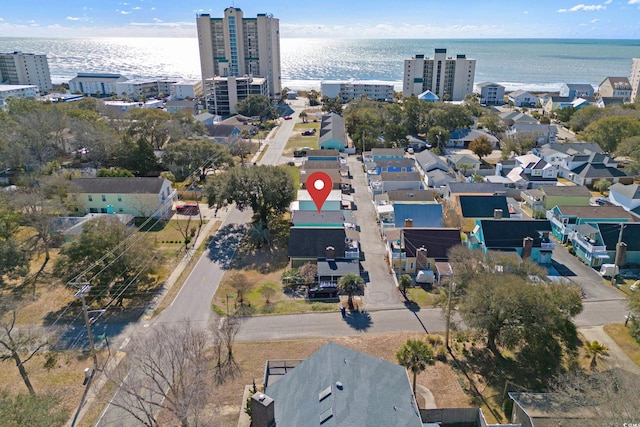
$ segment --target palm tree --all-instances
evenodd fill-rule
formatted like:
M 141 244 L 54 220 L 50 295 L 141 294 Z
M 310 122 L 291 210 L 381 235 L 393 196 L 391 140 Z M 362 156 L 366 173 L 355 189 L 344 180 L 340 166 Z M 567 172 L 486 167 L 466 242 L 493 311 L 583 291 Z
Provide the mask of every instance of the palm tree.
M 396 354 L 396 358 L 399 364 L 413 373 L 413 390 L 414 396 L 416 391 L 416 379 L 419 372 L 426 370 L 427 366 L 431 366 L 435 364 L 434 351 L 425 341 L 408 339 Z
M 299 116 L 303 121 L 303 123 L 307 123 L 307 122 L 306 118 L 307 120 L 308 115 L 305 111 L 301 111 L 303 112 L 300 112 Z
M 609 349 L 605 346 L 597 341 L 586 341 L 585 346 L 586 357 L 591 359 L 590 366 L 593 370 L 597 365 L 597 359 L 600 358 L 605 357 L 609 355 Z
M 352 298 L 354 294 L 358 293 L 359 294 L 363 292 L 365 283 L 363 279 L 358 275 L 351 273 L 341 277 L 339 281 L 339 289 L 344 293 L 348 294 L 348 303 L 349 309 L 353 309 L 353 302 Z
M 411 286 L 413 282 L 411 276 L 407 275 L 408 274 L 404 274 L 400 276 L 399 282 L 399 286 L 401 291 L 406 298 L 406 293 L 407 289 Z

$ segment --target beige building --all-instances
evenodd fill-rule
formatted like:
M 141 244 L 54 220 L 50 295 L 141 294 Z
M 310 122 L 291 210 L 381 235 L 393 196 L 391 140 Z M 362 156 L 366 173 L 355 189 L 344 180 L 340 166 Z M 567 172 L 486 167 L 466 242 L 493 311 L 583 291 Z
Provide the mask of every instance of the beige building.
M 47 91 L 52 89 L 52 83 L 48 63 L 46 55 L 16 52 L 10 53 L 0 53 L 0 84 L 15 85 L 37 85 L 40 92 Z
M 428 90 L 443 100 L 460 101 L 468 94 L 473 94 L 476 60 L 469 59 L 463 54 L 458 54 L 455 58 L 447 56 L 445 48 L 436 48 L 434 58 L 429 58 L 422 54 L 417 54 L 413 58 L 404 60 L 403 96 L 408 97 L 413 95 L 417 96 Z
M 273 97 L 280 94 L 281 88 L 281 75 L 279 29 L 279 20 L 267 14 L 258 14 L 256 18 L 245 18 L 241 9 L 233 7 L 229 7 L 224 10 L 224 18 L 214 18 L 207 14 L 197 15 L 197 29 L 200 57 L 202 79 L 206 80 L 218 76 L 223 77 L 240 76 L 252 76 L 264 78 L 267 84 L 268 94 Z
M 245 99 L 250 95 L 260 95 L 269 96 L 268 89 L 267 79 L 247 76 L 241 77 L 230 76 L 228 77 L 217 77 L 204 80 L 204 90 L 206 98 L 207 110 L 214 115 L 227 116 L 237 113 L 236 104 Z
M 138 217 L 162 217 L 171 210 L 172 204 L 177 198 L 177 192 L 171 188 L 171 182 L 163 178 L 134 177 L 130 178 L 124 177 L 108 178 L 82 178 L 74 179 L 73 183 L 78 187 L 74 195 L 80 210 L 85 213 L 103 213 L 128 214 Z
M 598 93 L 601 98 L 620 98 L 625 103 L 630 102 L 632 94 L 632 88 L 628 78 L 624 77 L 607 77 L 599 84 Z

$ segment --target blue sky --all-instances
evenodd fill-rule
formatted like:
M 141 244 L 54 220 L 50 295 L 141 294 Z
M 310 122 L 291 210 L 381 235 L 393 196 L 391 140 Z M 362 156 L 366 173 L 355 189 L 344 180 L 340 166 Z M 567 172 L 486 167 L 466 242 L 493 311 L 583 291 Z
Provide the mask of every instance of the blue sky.
M 217 2 L 210 0 L 128 0 L 124 1 L 104 0 L 41 0 L 19 1 L 5 0 L 0 10 L 0 36 L 66 37 L 113 36 L 132 36 L 195 37 L 195 18 L 198 13 L 207 13 L 220 18 L 225 7 L 234 6 L 242 9 L 247 17 L 254 17 L 259 13 L 268 13 L 280 19 L 281 37 L 384 38 L 619 38 L 640 39 L 640 0 L 601 0 L 597 2 L 581 3 L 577 0 L 377 0 L 256 0 Z

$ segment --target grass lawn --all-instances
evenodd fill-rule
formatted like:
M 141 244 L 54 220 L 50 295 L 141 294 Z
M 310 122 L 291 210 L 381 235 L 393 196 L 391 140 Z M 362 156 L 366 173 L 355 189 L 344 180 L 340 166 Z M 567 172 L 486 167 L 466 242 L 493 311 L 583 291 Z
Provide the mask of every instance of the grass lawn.
M 422 287 L 417 286 L 415 287 L 411 287 L 407 290 L 407 294 L 410 300 L 417 304 L 420 308 L 433 308 L 439 302 L 440 296 L 439 289 L 435 288 L 431 290 L 428 290 Z
M 640 366 L 640 344 L 630 336 L 629 329 L 622 324 L 616 324 L 609 324 L 604 326 L 604 330 L 616 343 L 633 361 L 636 365 Z
M 288 141 L 283 151 L 283 156 L 292 156 L 295 149 L 306 147 L 310 147 L 314 149 L 318 148 L 319 123 L 310 122 L 308 123 L 297 123 L 294 128 L 293 132 Z M 301 134 L 303 130 L 314 128 L 317 130 L 316 135 L 310 136 L 302 136 Z

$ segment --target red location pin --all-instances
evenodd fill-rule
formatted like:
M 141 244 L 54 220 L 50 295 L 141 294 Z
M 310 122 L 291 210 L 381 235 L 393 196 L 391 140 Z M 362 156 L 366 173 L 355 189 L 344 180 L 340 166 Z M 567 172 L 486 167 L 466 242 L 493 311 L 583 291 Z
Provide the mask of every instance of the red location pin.
M 331 177 L 324 172 L 318 171 L 311 174 L 306 181 L 306 188 L 314 202 L 320 214 L 323 205 L 332 190 L 333 185 Z

